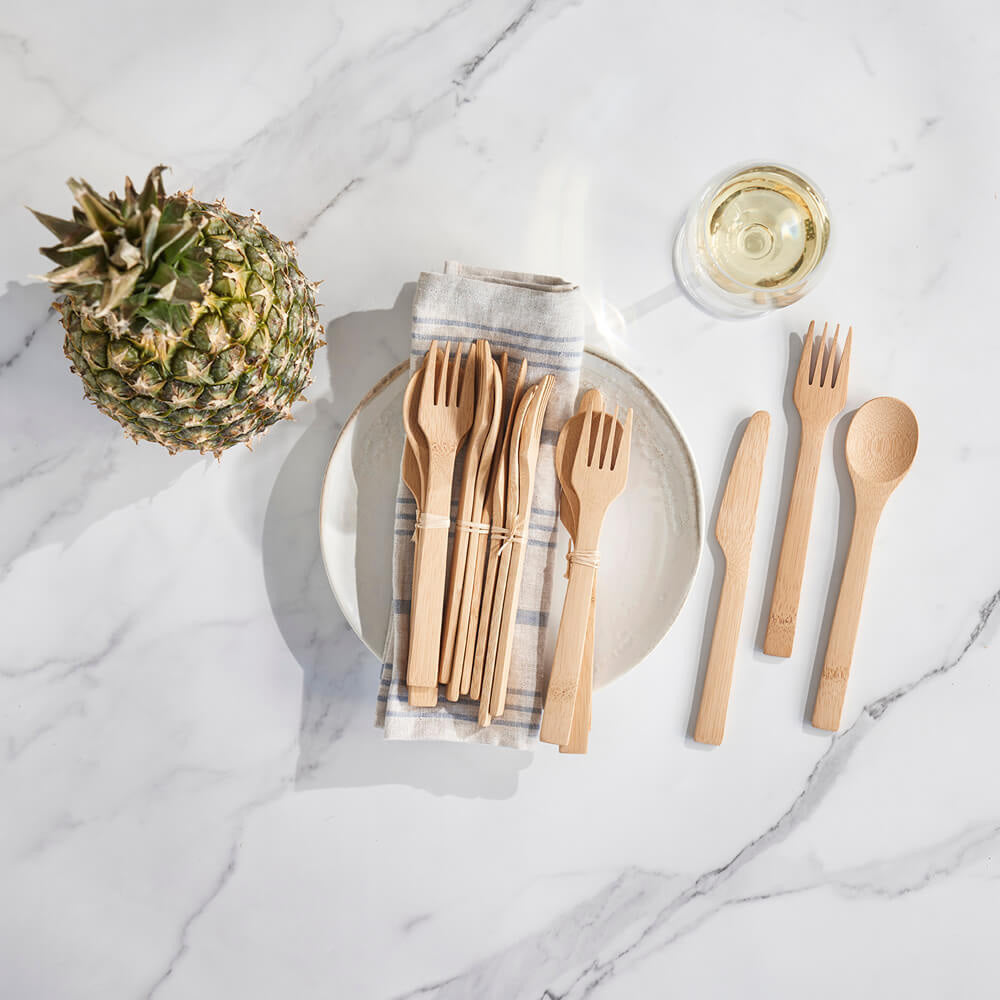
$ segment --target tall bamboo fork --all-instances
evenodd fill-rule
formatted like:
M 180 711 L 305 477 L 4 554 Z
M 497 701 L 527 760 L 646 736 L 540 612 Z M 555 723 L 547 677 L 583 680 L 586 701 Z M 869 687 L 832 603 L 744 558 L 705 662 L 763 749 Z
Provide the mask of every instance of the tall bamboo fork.
M 792 397 L 801 418 L 802 432 L 797 467 L 789 505 L 764 643 L 764 652 L 772 656 L 789 657 L 792 653 L 820 459 L 828 425 L 845 406 L 851 351 L 852 327 L 848 331 L 839 365 L 835 366 L 839 323 L 834 332 L 832 342 L 827 343 L 827 323 L 814 353 L 814 323 L 810 323 L 805 339 Z
M 456 673 L 460 675 L 459 690 L 462 695 L 470 695 L 473 669 L 473 660 L 483 580 L 483 573 L 491 523 L 488 516 L 484 522 L 485 502 L 502 419 L 503 393 L 507 367 L 507 354 L 503 352 L 500 363 L 490 361 L 494 385 L 491 424 L 483 447 L 476 479 L 471 522 L 479 524 L 479 531 L 469 541 L 452 671 L 453 680 Z
M 571 552 L 576 540 L 579 502 L 571 482 L 572 470 L 587 414 L 592 408 L 603 407 L 603 395 L 596 389 L 589 389 L 581 398 L 576 414 L 566 422 L 559 435 L 555 455 L 556 469 L 561 488 L 559 516 L 571 539 Z M 560 753 L 587 753 L 591 720 L 595 633 L 596 581 L 592 596 L 580 678 L 574 710 L 570 742 L 560 747 Z M 600 431 L 612 434 L 621 432 L 617 408 L 613 419 Z M 567 553 L 567 577 L 569 564 L 569 553 Z
M 546 374 L 537 386 L 526 416 L 519 442 L 516 466 L 513 462 L 513 447 L 511 453 L 510 475 L 518 478 L 516 512 L 511 527 L 513 533 L 508 536 L 510 559 L 499 628 L 499 638 L 488 714 L 495 718 L 503 715 L 506 705 L 506 698 L 512 660 L 514 631 L 520 599 L 526 548 L 537 463 L 544 417 L 555 382 L 554 375 Z
M 406 437 L 402 462 L 401 476 L 404 483 L 413 495 L 416 508 L 416 519 L 420 519 L 424 502 L 424 490 L 425 469 L 428 463 L 428 453 L 426 439 L 417 425 L 417 411 L 425 364 L 425 360 L 411 377 L 404 394 L 403 420 Z M 437 702 L 437 687 L 419 689 L 411 688 L 409 698 L 411 704 L 432 708 Z M 420 572 L 422 545 L 422 532 L 415 531 L 411 586 L 411 610 L 413 593 Z
M 452 485 L 456 452 L 471 428 L 474 409 L 475 365 L 467 364 L 462 378 L 461 345 L 450 362 L 451 344 L 446 345 L 442 364 L 437 357 L 437 341 L 433 341 L 428 353 L 421 388 L 417 423 L 427 439 L 428 465 L 425 471 L 425 499 L 417 530 L 422 533 L 420 573 L 415 582 L 411 607 L 409 657 L 407 671 L 408 688 L 434 688 L 437 683 L 446 571 Z
M 461 599 L 467 568 L 469 545 L 473 541 L 469 527 L 473 512 L 481 458 L 493 425 L 494 403 L 494 366 L 488 343 L 482 340 L 476 342 L 467 355 L 466 366 L 476 370 L 476 394 L 472 427 L 466 443 L 464 463 L 461 475 L 450 574 L 448 582 L 443 623 L 439 669 L 439 681 L 447 686 L 446 694 L 449 701 L 456 701 L 459 696 L 462 662 L 459 658 L 457 676 L 452 678 L 458 635 Z
M 629 408 L 622 434 L 610 433 L 608 443 L 599 432 L 594 438 L 594 428 L 604 428 L 604 406 L 588 412 L 572 468 L 571 482 L 579 501 L 576 544 L 570 565 L 568 582 L 545 703 L 540 735 L 542 742 L 567 745 L 570 741 L 574 711 L 583 658 L 591 600 L 596 579 L 600 534 L 607 509 L 625 488 L 629 466 L 633 413 Z
M 485 572 L 480 601 L 474 604 L 474 609 L 478 607 L 478 621 L 475 632 L 470 693 L 473 699 L 485 698 L 488 711 L 493 673 L 492 666 L 487 677 L 485 671 L 488 649 L 488 643 L 502 541 L 501 535 L 505 525 L 505 510 L 507 475 L 507 455 L 517 412 L 524 389 L 528 361 L 522 360 L 503 419 L 504 432 L 496 447 L 483 516 L 492 525 L 485 557 Z

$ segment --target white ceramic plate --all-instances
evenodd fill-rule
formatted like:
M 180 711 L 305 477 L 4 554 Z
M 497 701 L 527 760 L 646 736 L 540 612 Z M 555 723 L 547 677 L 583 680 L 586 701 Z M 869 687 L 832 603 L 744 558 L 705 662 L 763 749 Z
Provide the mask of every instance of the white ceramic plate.
M 609 359 L 588 350 L 581 370 L 581 389 L 598 387 L 610 401 L 635 410 L 632 452 L 627 490 L 610 508 L 602 532 L 595 647 L 595 684 L 606 684 L 638 664 L 666 634 L 683 605 L 697 569 L 704 533 L 703 501 L 694 461 L 683 435 L 662 402 L 635 375 Z M 320 548 L 333 592 L 350 626 L 377 656 L 382 656 L 391 599 L 391 570 L 395 500 L 404 438 L 401 415 L 408 363 L 402 363 L 379 381 L 363 399 L 345 425 L 334 448 L 324 480 L 320 512 Z M 560 565 L 557 570 L 548 630 L 551 654 L 565 588 Z M 555 556 L 561 562 L 568 538 L 560 525 L 560 541 Z

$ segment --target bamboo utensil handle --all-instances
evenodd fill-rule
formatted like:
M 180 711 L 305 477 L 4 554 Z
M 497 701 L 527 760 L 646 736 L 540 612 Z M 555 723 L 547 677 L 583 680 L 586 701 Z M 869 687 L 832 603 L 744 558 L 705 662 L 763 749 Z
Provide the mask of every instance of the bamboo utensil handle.
M 857 510 L 847 558 L 812 716 L 812 725 L 818 728 L 835 732 L 839 728 L 858 630 L 862 603 L 876 527 L 882 508 L 869 508 Z
M 545 703 L 540 733 L 541 741 L 564 746 L 570 741 L 577 690 L 579 684 L 591 602 L 596 578 L 596 567 L 579 563 L 571 563 L 569 579 L 558 632 L 554 658 Z
M 742 618 L 750 562 L 735 564 L 727 560 L 726 567 L 694 736 L 697 742 L 720 746 L 722 742 L 730 697 L 733 671 Z
M 596 603 L 596 579 L 591 598 L 588 624 L 581 667 L 581 673 L 574 710 L 570 739 L 568 743 L 559 747 L 560 753 L 583 754 L 587 753 L 591 723 L 593 678 Z
M 439 672 L 439 681 L 447 685 L 446 696 L 449 701 L 458 701 L 461 675 L 461 669 L 453 673 L 452 668 L 459 624 L 460 604 L 470 537 L 469 531 L 456 526 L 454 535 L 453 552 L 442 630 Z M 465 520 L 468 514 L 459 507 L 459 520 Z
M 767 655 L 790 658 L 793 648 L 801 589 L 809 537 L 818 471 L 827 426 L 804 421 L 796 471 L 786 521 L 763 649 Z
M 419 571 L 411 602 L 409 657 L 407 671 L 408 686 L 417 687 L 436 687 L 438 680 L 438 669 L 447 559 L 448 532 L 446 523 L 417 527 L 418 537 L 422 535 Z
M 483 590 L 479 622 L 474 655 L 472 689 L 480 688 L 478 719 L 479 726 L 488 725 L 492 718 L 490 711 L 490 703 L 493 681 L 492 663 L 487 670 L 488 647 L 494 604 L 498 597 L 502 600 L 502 591 L 498 585 L 501 539 L 496 535 L 490 535 L 489 540 L 486 574 Z
M 481 662 L 478 677 L 475 671 L 476 632 L 479 621 L 479 611 L 483 593 L 483 574 L 486 564 L 486 548 L 489 543 L 489 535 L 476 535 L 470 543 L 470 554 L 469 559 L 473 574 L 471 587 L 468 591 L 468 607 L 463 596 L 462 611 L 462 619 L 459 625 L 459 638 L 463 645 L 462 664 L 462 693 L 477 699 L 482 688 L 483 675 Z
M 434 707 L 437 703 L 437 684 L 427 687 L 411 684 L 408 664 L 406 678 L 408 702 L 412 707 Z M 413 570 L 413 583 L 411 587 L 411 624 L 414 604 L 413 600 L 416 589 L 416 582 L 421 572 L 424 534 L 422 530 L 415 532 Z M 419 518 L 419 508 L 416 514 Z
M 511 544 L 502 547 L 503 543 L 498 543 L 498 552 L 495 576 L 495 588 L 490 619 L 488 623 L 487 638 L 483 663 L 483 693 L 481 697 L 478 718 L 480 726 L 488 725 L 494 716 L 496 701 L 495 689 L 498 683 L 497 666 L 500 653 L 500 638 L 503 623 L 511 561 Z M 484 694 L 488 687 L 491 696 L 487 699 Z M 484 627 L 481 620 L 480 629 Z
M 504 614 L 501 623 L 494 680 L 491 693 L 490 706 L 491 715 L 495 718 L 501 716 L 505 709 L 507 688 L 511 664 L 514 629 L 516 621 L 524 564 L 524 553 L 526 543 L 524 539 L 511 541 L 511 559 L 513 576 L 509 572 Z

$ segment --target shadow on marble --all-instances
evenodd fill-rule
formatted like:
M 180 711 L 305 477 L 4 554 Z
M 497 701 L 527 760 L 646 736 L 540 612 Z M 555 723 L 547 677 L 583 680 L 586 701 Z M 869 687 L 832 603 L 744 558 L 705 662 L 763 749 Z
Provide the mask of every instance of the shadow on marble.
M 283 462 L 271 493 L 264 518 L 262 557 L 265 582 L 276 624 L 303 673 L 296 789 L 389 785 L 406 785 L 439 795 L 497 799 L 511 797 L 517 789 L 519 772 L 530 764 L 531 753 L 447 744 L 387 741 L 373 723 L 381 664 L 349 627 L 331 592 L 318 547 L 319 504 L 323 477 L 336 436 L 360 398 L 388 369 L 408 356 L 413 285 L 405 285 L 391 309 L 352 313 L 327 322 L 328 361 L 334 401 L 320 400 L 313 409 L 313 420 Z
M 92 526 L 116 511 L 162 492 L 193 466 L 211 463 L 212 459 L 189 453 L 172 456 L 157 444 L 129 441 L 119 426 L 84 399 L 80 378 L 71 372 L 62 348 L 64 332 L 52 307 L 53 295 L 47 284 L 9 282 L 0 300 L 0 329 L 4 330 L 0 353 L 0 424 L 5 428 L 0 448 L 4 469 L 0 511 L 6 525 L 0 551 L 0 564 L 9 567 L 19 558 L 40 547 L 54 543 L 68 546 Z
M 715 529 L 730 471 L 749 421 L 749 417 L 741 421 L 735 430 L 718 475 L 719 482 L 712 507 L 706 518 L 706 548 L 713 561 L 713 581 L 706 612 L 699 655 L 699 667 L 691 699 L 691 707 L 685 741 L 688 748 L 710 752 L 714 747 L 694 741 L 694 733 L 707 667 L 715 621 L 722 589 L 726 566 L 726 560 L 715 534 Z
M 834 430 L 834 455 L 838 457 L 834 464 L 839 495 L 839 519 L 835 555 L 825 605 L 824 613 L 819 631 L 810 684 L 802 720 L 804 731 L 829 740 L 831 733 L 813 727 L 811 723 L 812 710 L 818 687 L 832 622 L 851 538 L 855 509 L 855 498 L 853 485 L 845 458 L 848 430 L 857 408 L 841 415 L 837 420 Z

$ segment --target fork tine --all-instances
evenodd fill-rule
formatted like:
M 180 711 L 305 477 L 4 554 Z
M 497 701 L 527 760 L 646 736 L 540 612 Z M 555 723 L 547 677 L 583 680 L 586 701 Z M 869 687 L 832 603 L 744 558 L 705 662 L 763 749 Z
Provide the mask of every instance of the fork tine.
M 824 354 L 828 324 L 824 322 L 823 332 L 818 344 L 814 341 L 813 363 L 812 364 L 809 382 L 810 385 L 819 384 L 819 379 L 821 379 L 822 366 Z
M 447 397 L 447 405 L 452 406 L 457 406 L 459 402 L 459 393 L 461 382 L 463 355 L 463 345 L 458 342 L 450 374 L 450 382 Z M 470 363 L 473 359 L 471 347 L 465 358 L 465 372 L 471 368 L 474 374 L 475 365 Z
M 824 366 L 820 383 L 821 387 L 831 388 L 835 363 L 837 356 L 837 351 L 839 332 L 839 322 L 836 326 L 832 340 L 828 345 L 825 353 L 824 362 Z
M 802 352 L 796 378 L 796 382 L 801 385 L 809 383 L 810 379 L 811 364 L 813 352 L 813 342 L 815 322 L 811 321 L 803 341 Z
M 422 408 L 433 405 L 435 397 L 435 379 L 438 356 L 438 343 L 435 339 L 431 344 L 424 361 L 425 370 L 421 389 L 420 404 Z
M 489 407 L 492 399 L 492 361 L 487 342 L 484 340 L 471 349 L 466 359 L 466 372 L 459 391 L 459 405 L 475 406 L 478 397 L 487 400 L 483 407 Z
M 844 342 L 843 351 L 832 383 L 832 387 L 836 388 L 842 385 L 847 378 L 849 373 L 850 356 L 852 340 L 852 327 L 849 327 L 847 335 Z
M 451 342 L 449 341 L 445 346 L 443 362 L 440 369 L 435 389 L 435 404 L 440 406 L 446 404 L 447 400 L 448 377 L 450 369 L 450 364 Z
M 613 451 L 614 443 L 617 433 L 618 416 L 620 407 L 616 404 L 613 418 L 611 422 L 604 420 L 602 424 L 601 433 L 601 453 L 600 468 L 610 467 L 610 455 L 609 453 Z
M 623 433 L 617 447 L 614 451 L 611 466 L 613 470 L 619 468 L 619 461 L 621 457 L 629 455 L 633 422 L 633 409 L 630 407 L 627 412 Z
M 578 475 L 590 465 L 589 456 L 595 410 L 589 409 L 585 417 L 584 424 L 574 460 L 573 474 Z
M 488 342 L 484 339 L 479 342 L 479 363 L 478 368 L 479 374 L 478 378 L 481 383 L 481 392 L 484 397 L 492 400 L 493 377 L 492 354 Z
M 590 463 L 591 467 L 601 468 L 602 456 L 602 446 L 605 424 L 605 405 L 602 399 L 599 416 L 596 438 L 593 444 L 593 452 Z

